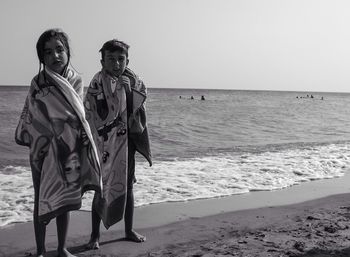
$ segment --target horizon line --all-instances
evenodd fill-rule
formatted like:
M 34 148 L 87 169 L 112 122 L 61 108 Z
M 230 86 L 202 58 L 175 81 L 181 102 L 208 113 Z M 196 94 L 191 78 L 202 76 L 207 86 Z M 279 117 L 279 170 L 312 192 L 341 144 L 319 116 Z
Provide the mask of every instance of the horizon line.
M 304 91 L 286 90 L 282 90 L 262 89 L 237 89 L 217 88 L 191 88 L 171 87 L 153 87 L 147 86 L 147 89 L 160 89 L 179 90 L 211 90 L 230 91 L 260 91 L 279 92 L 292 92 L 319 93 L 340 93 L 349 94 L 350 92 L 336 91 Z M 1 85 L 0 83 L 0 87 L 28 87 L 31 85 Z M 84 86 L 84 88 L 87 88 L 89 86 Z

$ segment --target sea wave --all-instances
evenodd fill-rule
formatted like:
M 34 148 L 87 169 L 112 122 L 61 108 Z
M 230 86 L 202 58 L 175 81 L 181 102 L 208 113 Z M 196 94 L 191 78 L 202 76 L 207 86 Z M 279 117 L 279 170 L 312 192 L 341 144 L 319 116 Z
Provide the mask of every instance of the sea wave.
M 253 191 L 269 190 L 278 190 L 308 181 L 341 177 L 350 169 L 350 143 L 337 143 L 336 144 L 302 145 L 290 147 L 266 147 L 264 151 L 253 151 L 222 153 L 216 155 L 191 158 L 178 158 L 174 160 L 156 160 L 151 168 L 144 162 L 139 162 L 136 167 L 137 183 L 134 188 L 135 198 L 135 206 L 141 206 L 156 203 L 175 201 L 185 201 L 197 199 L 220 197 L 237 194 L 242 194 Z M 32 220 L 32 215 L 34 199 L 30 168 L 22 166 L 6 166 L 0 170 L 0 227 L 17 222 L 24 222 Z M 89 192 L 84 195 L 82 210 L 90 210 L 93 192 Z
M 285 149 L 278 151 L 271 151 L 239 154 L 235 153 L 186 159 L 179 159 L 175 161 L 165 161 L 155 162 L 151 168 L 144 165 L 137 169 L 138 184 L 135 188 L 135 198 L 138 205 L 171 201 L 184 201 L 203 198 L 211 198 L 244 193 L 252 191 L 271 190 L 281 189 L 308 181 L 333 178 L 343 176 L 350 166 L 350 144 L 331 144 L 329 145 L 318 145 L 305 147 L 298 149 Z

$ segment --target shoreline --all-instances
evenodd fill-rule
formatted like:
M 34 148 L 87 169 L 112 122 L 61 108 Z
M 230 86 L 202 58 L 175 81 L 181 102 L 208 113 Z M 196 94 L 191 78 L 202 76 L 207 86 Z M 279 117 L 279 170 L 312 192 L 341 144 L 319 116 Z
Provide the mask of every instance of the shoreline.
M 76 211 L 71 213 L 71 219 L 68 234 L 68 246 L 79 256 L 140 256 L 153 249 L 161 249 L 175 241 L 191 241 L 191 246 L 196 244 L 192 241 L 205 240 L 214 235 L 210 232 L 197 231 L 199 224 L 209 224 L 209 231 L 215 231 L 223 225 L 216 224 L 216 220 L 234 220 L 247 217 L 246 221 L 237 226 L 237 230 L 243 224 L 251 228 L 262 226 L 255 217 L 264 216 L 264 224 L 281 222 L 280 217 L 275 213 L 283 213 L 283 215 L 292 215 L 294 209 L 298 209 L 300 213 L 307 212 L 304 206 L 320 206 L 326 209 L 332 204 L 336 206 L 345 203 L 346 199 L 350 199 L 350 174 L 345 173 L 344 177 L 306 182 L 284 189 L 273 191 L 258 191 L 239 195 L 235 195 L 219 198 L 196 200 L 185 202 L 170 202 L 137 207 L 135 211 L 134 226 L 136 230 L 146 235 L 148 239 L 145 243 L 139 244 L 123 241 L 123 222 L 119 222 L 107 231 L 102 227 L 101 232 L 101 250 L 85 251 L 84 246 L 90 236 L 90 211 Z M 32 222 L 6 226 L 0 229 L 0 256 L 24 256 L 35 253 L 35 242 Z M 54 256 L 56 244 L 56 233 L 55 222 L 51 221 L 47 228 L 46 243 L 49 252 L 48 256 Z M 185 236 L 179 229 L 188 230 Z M 166 256 L 165 252 L 161 252 L 158 256 Z M 170 233 L 169 230 L 178 232 Z M 330 203 L 328 199 L 333 199 Z M 180 249 L 172 249 L 176 251 Z

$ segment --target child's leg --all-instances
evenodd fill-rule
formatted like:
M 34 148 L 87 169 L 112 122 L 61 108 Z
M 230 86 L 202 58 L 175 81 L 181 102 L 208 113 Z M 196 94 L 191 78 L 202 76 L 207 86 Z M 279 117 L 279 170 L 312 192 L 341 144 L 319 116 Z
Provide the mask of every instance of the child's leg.
M 134 206 L 134 199 L 133 188 L 134 187 L 130 186 L 127 191 L 127 196 L 125 214 L 124 221 L 125 219 L 125 231 L 126 239 L 127 239 L 134 242 L 142 242 L 146 241 L 146 237 L 142 235 L 139 234 L 133 230 L 133 226 Z
M 89 243 L 87 244 L 86 248 L 91 249 L 99 249 L 100 228 L 101 219 L 97 212 L 95 208 L 98 197 L 100 197 L 98 193 L 95 193 L 92 205 L 91 215 L 92 227 L 92 231 Z
M 126 239 L 131 241 L 138 242 L 144 242 L 146 239 L 146 237 L 137 233 L 133 230 L 134 203 L 133 185 L 135 180 L 135 158 L 136 148 L 131 139 L 128 142 L 128 167 L 127 190 L 127 195 L 124 220 L 125 222 L 125 231 Z
M 38 215 L 38 194 L 36 191 L 35 193 L 34 210 L 33 219 L 35 235 L 36 244 L 37 246 L 37 255 L 38 257 L 42 257 L 45 252 L 46 252 L 45 245 L 46 225 L 42 223 L 39 222 Z
M 59 257 L 73 257 L 75 256 L 70 253 L 69 253 L 66 247 L 66 240 L 67 236 L 68 228 L 70 217 L 69 212 L 64 213 L 56 217 L 57 234 L 58 240 L 58 249 L 57 249 Z
M 35 169 L 32 168 L 32 175 L 34 191 L 34 207 L 33 218 L 35 237 L 37 249 L 37 255 L 38 257 L 42 257 L 46 251 L 45 244 L 46 229 L 46 225 L 40 222 L 38 217 L 39 199 L 40 178 L 40 174 L 35 172 L 34 173 Z

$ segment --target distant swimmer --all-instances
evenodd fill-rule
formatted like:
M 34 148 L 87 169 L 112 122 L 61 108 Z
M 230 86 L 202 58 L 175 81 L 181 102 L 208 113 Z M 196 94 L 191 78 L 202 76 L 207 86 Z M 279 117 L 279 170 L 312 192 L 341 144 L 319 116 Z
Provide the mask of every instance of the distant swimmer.
M 201 97 L 201 100 L 205 100 L 205 98 L 203 94 Z
M 193 100 L 194 98 L 192 95 L 190 99 Z
M 179 98 L 181 99 L 182 98 L 180 94 Z

